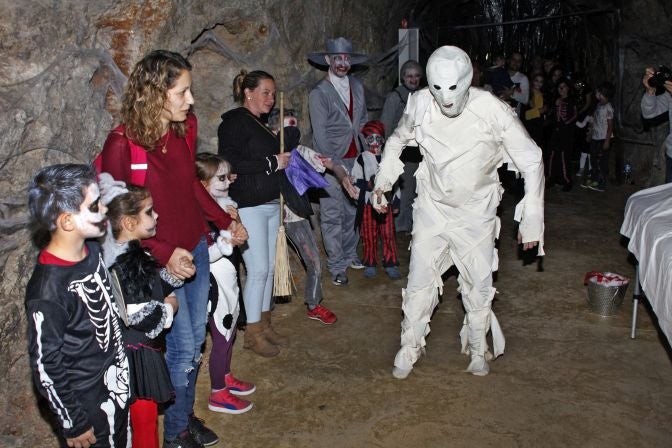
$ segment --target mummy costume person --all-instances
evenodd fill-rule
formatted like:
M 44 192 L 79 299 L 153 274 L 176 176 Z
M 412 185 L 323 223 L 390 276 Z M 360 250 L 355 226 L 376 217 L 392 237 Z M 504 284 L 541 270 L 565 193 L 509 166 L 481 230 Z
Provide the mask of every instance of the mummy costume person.
M 427 65 L 428 87 L 410 96 L 406 108 L 397 128 L 388 139 L 375 184 L 377 210 L 384 211 L 387 205 L 382 192 L 389 191 L 404 169 L 399 157 L 404 146 L 417 143 L 424 157 L 416 173 L 418 196 L 414 204 L 414 226 L 412 235 L 410 269 L 407 288 L 402 290 L 404 318 L 401 327 L 401 347 L 395 358 L 393 374 L 398 379 L 406 378 L 423 351 L 432 313 L 438 302 L 438 292 L 442 292 L 442 275 L 453 263 L 459 270 L 458 284 L 466 314 L 461 332 L 462 352 L 471 356 L 471 361 L 466 371 L 481 376 L 488 374 L 486 333 L 491 330 L 495 358 L 504 352 L 505 339 L 491 305 L 496 290 L 492 286 L 492 272 L 498 268 L 498 258 L 494 243 L 499 234 L 500 223 L 496 210 L 503 193 L 496 169 L 507 162 L 508 169 L 520 173 L 525 181 L 525 196 L 515 209 L 515 219 L 520 222 L 519 237 L 526 250 L 539 244 L 538 254 L 543 256 L 543 205 L 544 177 L 541 151 L 528 135 L 512 109 L 487 91 L 471 87 L 472 65 L 468 55 L 458 47 L 444 46 L 432 53 Z

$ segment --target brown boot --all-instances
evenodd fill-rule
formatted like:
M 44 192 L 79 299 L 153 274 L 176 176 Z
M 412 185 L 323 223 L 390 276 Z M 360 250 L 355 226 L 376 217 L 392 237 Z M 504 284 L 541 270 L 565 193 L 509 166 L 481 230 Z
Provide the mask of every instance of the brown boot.
M 273 328 L 271 322 L 271 311 L 261 312 L 261 322 L 263 330 L 264 337 L 272 344 L 281 346 L 285 347 L 289 345 L 289 338 L 276 332 Z
M 279 349 L 268 341 L 264 335 L 261 322 L 251 323 L 248 322 L 246 328 L 243 348 L 252 350 L 255 353 L 263 357 L 273 357 L 279 354 Z

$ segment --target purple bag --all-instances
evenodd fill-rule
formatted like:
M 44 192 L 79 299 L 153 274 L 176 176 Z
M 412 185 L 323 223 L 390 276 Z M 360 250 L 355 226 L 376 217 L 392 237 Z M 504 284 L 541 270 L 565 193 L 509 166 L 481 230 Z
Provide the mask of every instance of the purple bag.
M 310 188 L 324 188 L 329 185 L 322 175 L 315 170 L 297 151 L 292 151 L 288 165 L 285 169 L 285 173 L 289 181 L 300 195 L 302 195 Z

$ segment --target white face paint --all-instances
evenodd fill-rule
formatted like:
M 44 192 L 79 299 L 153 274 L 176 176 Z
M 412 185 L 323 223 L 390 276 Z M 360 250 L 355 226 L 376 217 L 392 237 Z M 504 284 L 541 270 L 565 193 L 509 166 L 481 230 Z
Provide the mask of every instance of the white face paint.
M 229 174 L 228 166 L 224 164 L 220 164 L 217 172 L 208 182 L 207 189 L 211 196 L 216 199 L 219 198 L 224 198 L 229 196 L 229 187 L 231 183 L 229 179 L 230 172 Z
M 86 192 L 84 200 L 79 209 L 78 213 L 72 215 L 76 230 L 80 233 L 83 238 L 96 238 L 104 235 L 107 228 L 107 220 L 105 216 L 107 208 L 102 202 L 98 186 L 95 182 L 86 187 Z
M 342 78 L 346 76 L 350 70 L 351 66 L 351 58 L 349 54 L 331 54 L 333 55 L 324 56 L 330 68 L 329 69 L 336 77 Z
M 456 117 L 462 112 L 466 104 L 473 74 L 473 68 L 467 53 L 455 46 L 443 46 L 438 49 L 430 56 L 427 66 L 427 77 L 429 89 L 444 115 L 451 117 Z
M 402 79 L 403 83 L 408 90 L 413 91 L 418 90 L 422 76 L 421 72 L 416 68 L 410 68 L 406 70 L 406 71 Z
M 381 154 L 381 150 L 384 143 L 384 139 L 381 135 L 373 133 L 375 134 L 370 134 L 365 137 L 365 142 L 367 143 L 369 152 L 373 153 L 375 155 Z

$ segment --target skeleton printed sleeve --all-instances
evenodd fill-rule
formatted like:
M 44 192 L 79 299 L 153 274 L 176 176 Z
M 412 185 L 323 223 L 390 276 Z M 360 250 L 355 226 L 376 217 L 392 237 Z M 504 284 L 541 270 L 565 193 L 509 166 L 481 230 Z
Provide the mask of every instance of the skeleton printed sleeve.
M 69 321 L 68 313 L 65 309 L 50 301 L 38 300 L 31 300 L 26 305 L 28 320 L 28 337 L 30 365 L 39 391 L 47 400 L 52 411 L 56 416 L 66 438 L 76 437 L 84 433 L 92 426 L 84 409 L 78 398 L 80 391 L 74 389 L 69 382 L 69 378 L 60 348 L 66 343 L 64 339 L 65 329 Z

